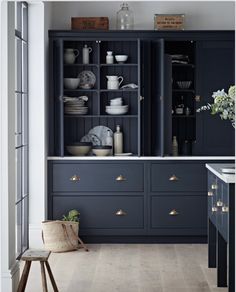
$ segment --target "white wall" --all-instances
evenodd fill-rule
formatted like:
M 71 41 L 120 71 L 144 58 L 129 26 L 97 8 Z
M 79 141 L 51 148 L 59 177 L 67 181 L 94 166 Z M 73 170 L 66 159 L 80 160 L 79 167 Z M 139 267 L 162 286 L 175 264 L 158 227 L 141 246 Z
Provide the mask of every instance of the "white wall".
M 0 72 L 1 70 L 0 79 L 0 235 L 1 239 L 0 248 L 0 291 L 5 292 L 11 292 L 15 291 L 19 276 L 19 267 L 15 258 L 15 201 L 15 115 L 15 43 L 15 34 L 14 11 L 14 2 L 1 2 L 0 5 L 0 29 L 1 38 L 0 43 Z
M 46 219 L 47 209 L 47 131 L 47 118 L 48 82 L 48 26 L 50 26 L 51 7 L 50 3 L 37 2 L 35 3 L 30 3 L 29 6 L 29 240 L 30 247 L 42 247 L 41 230 L 41 222 Z
M 159 14 L 164 13 L 186 13 L 186 29 L 193 30 L 221 30 L 234 29 L 235 14 L 234 1 L 157 1 L 134 1 L 129 2 L 135 16 L 135 29 L 153 29 L 153 18 L 155 13 Z M 108 16 L 110 21 L 110 29 L 115 29 L 116 13 L 119 9 L 122 2 L 118 1 L 95 2 L 89 1 L 83 2 L 54 2 L 52 12 L 52 29 L 70 29 L 70 25 L 71 17 L 82 16 Z

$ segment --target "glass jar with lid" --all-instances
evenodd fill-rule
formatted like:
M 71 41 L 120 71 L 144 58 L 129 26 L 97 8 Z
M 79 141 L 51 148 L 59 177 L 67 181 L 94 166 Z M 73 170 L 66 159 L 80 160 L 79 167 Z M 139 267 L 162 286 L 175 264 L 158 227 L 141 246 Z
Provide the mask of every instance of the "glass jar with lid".
M 121 8 L 117 13 L 117 29 L 124 30 L 132 30 L 134 27 L 134 17 L 133 13 L 129 8 L 128 3 L 124 2 L 121 6 Z

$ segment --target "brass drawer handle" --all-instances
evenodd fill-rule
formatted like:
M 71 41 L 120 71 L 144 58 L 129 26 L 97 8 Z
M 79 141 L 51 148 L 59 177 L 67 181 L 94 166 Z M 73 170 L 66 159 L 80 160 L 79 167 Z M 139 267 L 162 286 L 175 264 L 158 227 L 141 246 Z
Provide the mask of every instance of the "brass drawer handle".
M 218 202 L 217 200 L 217 205 L 218 207 L 222 207 L 223 206 L 223 202 L 219 200 Z
M 126 181 L 126 179 L 123 175 L 119 175 L 116 179 L 116 181 Z
M 222 206 L 222 212 L 224 213 L 228 213 L 229 211 L 229 207 L 225 206 Z
M 179 179 L 174 173 L 169 179 L 169 181 L 178 181 Z
M 217 184 L 212 184 L 211 189 L 212 187 L 212 191 L 213 190 L 219 189 L 218 188 Z
M 114 214 L 117 216 L 125 216 L 128 214 L 126 212 L 121 209 L 120 209 Z
M 174 209 L 170 211 L 169 214 L 171 216 L 175 216 L 179 215 L 179 212 L 176 211 L 176 209 Z
M 212 197 L 213 196 L 213 192 L 209 191 L 208 192 L 208 197 Z
M 70 179 L 70 181 L 80 181 L 80 177 L 77 175 L 73 175 Z
M 218 208 L 214 206 L 212 208 L 212 213 L 213 213 L 217 212 Z

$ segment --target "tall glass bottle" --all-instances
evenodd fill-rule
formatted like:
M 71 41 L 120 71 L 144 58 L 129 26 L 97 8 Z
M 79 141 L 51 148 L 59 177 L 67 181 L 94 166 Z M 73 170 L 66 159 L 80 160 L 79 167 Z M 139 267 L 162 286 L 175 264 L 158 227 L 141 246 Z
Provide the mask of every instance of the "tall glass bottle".
M 134 17 L 133 13 L 129 8 L 128 3 L 124 2 L 121 6 L 121 8 L 117 13 L 117 29 L 122 30 L 132 30 L 134 27 Z

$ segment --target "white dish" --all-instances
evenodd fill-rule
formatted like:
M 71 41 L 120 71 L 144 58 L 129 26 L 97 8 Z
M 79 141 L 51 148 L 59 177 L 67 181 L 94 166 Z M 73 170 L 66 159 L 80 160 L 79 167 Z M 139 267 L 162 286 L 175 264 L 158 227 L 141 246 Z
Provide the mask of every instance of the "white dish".
M 112 149 L 92 149 L 93 154 L 95 154 L 97 156 L 108 156 L 110 154 L 111 150 Z
M 118 63 L 123 63 L 127 61 L 128 57 L 128 55 L 115 55 L 115 58 Z
M 73 155 L 76 156 L 84 156 L 88 154 L 92 147 L 91 145 L 69 145 L 67 146 L 66 147 L 68 152 Z
M 109 128 L 105 126 L 100 126 L 102 125 L 92 128 L 88 133 L 88 134 L 81 138 L 81 142 L 92 142 L 93 146 L 106 145 L 107 131 L 110 131 L 112 138 L 113 136 L 113 131 Z
M 80 78 L 64 78 L 64 85 L 66 89 L 76 89 L 78 87 L 80 82 Z
M 91 71 L 82 71 L 78 76 L 79 79 L 80 77 L 79 87 L 83 89 L 89 89 L 93 88 L 96 82 L 96 78 L 95 74 Z
M 118 153 L 120 154 L 115 154 L 115 156 L 132 156 L 134 154 L 132 153 Z
M 223 168 L 221 169 L 222 173 L 227 174 L 235 174 L 235 167 L 231 167 L 233 168 L 229 167 L 227 168 Z
M 128 105 L 113 105 L 115 106 L 111 105 L 113 106 L 109 105 L 111 106 L 106 106 L 106 109 L 127 109 L 128 107 Z
M 116 109 L 106 108 L 106 113 L 112 115 L 122 115 L 127 113 L 128 112 L 128 108 L 121 109 L 123 108 Z

